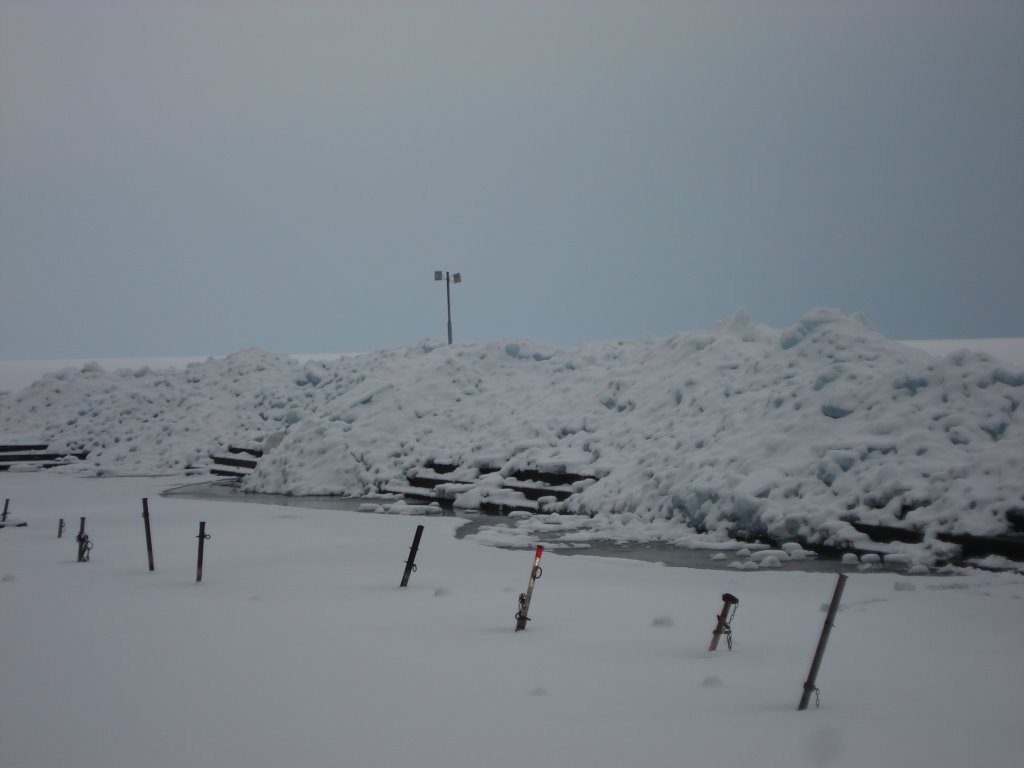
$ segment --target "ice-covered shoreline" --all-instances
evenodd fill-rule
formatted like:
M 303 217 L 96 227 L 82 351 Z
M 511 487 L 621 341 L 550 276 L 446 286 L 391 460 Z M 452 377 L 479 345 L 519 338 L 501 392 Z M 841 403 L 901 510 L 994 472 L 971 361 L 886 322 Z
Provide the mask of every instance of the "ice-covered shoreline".
M 927 564 L 952 552 L 938 534 L 994 535 L 1008 531 L 1007 513 L 1024 510 L 1024 437 L 1020 402 L 1024 394 L 1024 371 L 982 353 L 961 351 L 940 358 L 883 337 L 863 319 L 820 308 L 784 330 L 754 324 L 742 311 L 709 329 L 660 340 L 597 343 L 566 349 L 521 340 L 449 346 L 436 342 L 305 364 L 285 356 L 252 349 L 178 369 L 104 371 L 96 365 L 59 371 L 0 401 L 0 434 L 6 439 L 24 437 L 91 450 L 80 473 L 178 471 L 228 443 L 261 442 L 272 432 L 288 428 L 282 444 L 266 455 L 244 487 L 257 492 L 360 495 L 377 490 L 432 460 L 459 464 L 468 483 L 455 502 L 468 507 L 510 491 L 498 487 L 502 476 L 523 468 L 559 468 L 597 477 L 562 504 L 561 512 L 588 514 L 590 530 L 621 541 L 714 542 L 745 534 L 854 547 L 866 540 L 849 522 L 910 528 L 922 535 L 922 543 L 890 546 Z M 473 474 L 482 463 L 501 468 L 495 475 Z

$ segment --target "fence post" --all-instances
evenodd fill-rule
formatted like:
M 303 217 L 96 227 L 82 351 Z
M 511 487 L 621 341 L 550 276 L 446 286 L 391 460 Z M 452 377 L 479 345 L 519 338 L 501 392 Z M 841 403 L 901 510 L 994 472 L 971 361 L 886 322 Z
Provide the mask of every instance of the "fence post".
M 60 518 L 58 528 L 58 538 L 61 538 L 65 527 L 65 523 L 63 518 Z
M 210 535 L 205 533 L 205 521 L 199 523 L 200 525 L 198 539 L 198 555 L 196 581 L 198 583 L 202 581 L 202 576 L 204 549 L 204 545 L 205 541 L 211 539 Z
M 838 609 L 847 578 L 847 574 L 839 574 L 836 586 L 824 623 L 808 677 L 804 684 L 801 699 L 798 707 L 798 711 L 806 710 L 812 693 L 817 692 L 816 679 L 824 653 Z
M 2 514 L 0 517 L 0 522 L 7 522 L 9 504 L 10 500 L 9 498 L 5 498 L 4 506 Z
M 417 570 L 415 561 L 424 528 L 422 524 L 417 526 L 413 542 L 411 546 L 408 560 L 406 561 L 405 568 L 401 582 L 400 587 L 407 587 L 411 573 Z
M 151 534 L 150 521 L 150 517 L 148 507 L 148 498 L 142 498 L 143 509 L 142 516 L 144 520 L 149 570 L 152 573 L 155 569 Z

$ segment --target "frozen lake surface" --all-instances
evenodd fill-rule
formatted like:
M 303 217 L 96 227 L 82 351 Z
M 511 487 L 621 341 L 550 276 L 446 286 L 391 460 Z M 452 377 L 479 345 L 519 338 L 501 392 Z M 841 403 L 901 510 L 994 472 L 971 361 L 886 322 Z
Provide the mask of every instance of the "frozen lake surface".
M 1024 746 L 1019 716 L 1024 640 L 1024 576 L 961 569 L 942 578 L 875 571 L 850 575 L 817 683 L 822 708 L 795 711 L 836 579 L 833 574 L 770 570 L 751 572 L 666 567 L 627 559 L 544 555 L 526 632 L 514 631 L 517 595 L 526 587 L 533 555 L 455 539 L 460 519 L 348 513 L 335 510 L 159 496 L 188 478 L 74 478 L 48 473 L 0 474 L 0 497 L 11 499 L 11 515 L 28 527 L 0 529 L 0 604 L 4 646 L 0 659 L 0 760 L 5 768 L 131 768 L 320 766 L 458 768 L 558 768 L 565 766 L 660 768 L 668 765 L 859 768 L 863 766 L 1016 768 Z M 725 592 L 738 596 L 733 651 L 707 649 Z M 406 589 L 397 587 L 415 527 L 426 526 L 413 578 Z M 157 570 L 148 571 L 140 500 L 148 497 Z M 88 563 L 76 563 L 74 537 L 80 515 L 95 545 Z M 203 520 L 208 534 L 202 584 L 195 583 L 197 525 Z M 57 518 L 69 521 L 71 532 L 57 539 Z

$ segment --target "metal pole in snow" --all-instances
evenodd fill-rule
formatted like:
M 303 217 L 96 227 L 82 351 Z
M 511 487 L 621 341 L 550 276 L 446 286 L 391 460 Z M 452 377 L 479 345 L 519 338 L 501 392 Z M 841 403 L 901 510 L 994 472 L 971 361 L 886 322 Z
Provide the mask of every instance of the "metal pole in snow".
M 451 303 L 451 288 L 452 282 L 457 284 L 461 282 L 461 273 L 457 272 L 453 275 L 448 271 L 434 270 L 434 281 L 444 281 L 446 286 L 447 324 L 448 345 L 452 345 L 453 341 Z
M 198 550 L 197 569 L 196 582 L 198 583 L 202 581 L 202 576 L 204 549 L 204 543 L 212 537 L 205 533 L 205 521 L 199 523 L 200 525 L 198 539 Z
M 448 318 L 447 326 L 448 338 L 448 343 L 450 346 L 453 342 L 452 324 L 451 315 L 451 280 L 450 273 L 446 271 L 445 275 L 446 277 L 447 312 Z
M 718 645 L 722 634 L 726 633 L 729 639 L 729 650 L 732 646 L 730 621 L 729 616 L 730 609 L 738 605 L 738 598 L 729 593 L 722 594 L 723 606 L 721 614 L 717 618 L 717 622 L 708 651 L 715 651 Z
M 415 560 L 424 528 L 422 524 L 417 526 L 412 545 L 410 549 L 409 557 L 405 564 L 405 568 L 400 587 L 407 587 L 411 573 L 417 569 Z
M 89 552 L 92 548 L 92 544 L 85 532 L 86 517 L 80 517 L 80 530 L 76 540 L 78 544 L 78 562 L 89 562 Z
M 10 498 L 6 498 L 4 504 L 3 512 L 1 517 L 0 515 L 0 521 L 5 522 L 7 521 Z
M 847 574 L 839 574 L 836 586 L 824 623 L 808 677 L 804 684 L 801 699 L 798 707 L 798 711 L 806 710 L 812 693 L 817 692 L 816 679 L 840 602 L 847 578 Z
M 540 561 L 543 551 L 543 546 L 538 545 L 535 551 L 535 555 L 532 569 L 527 591 L 519 595 L 519 609 L 516 614 L 516 631 L 525 630 L 527 622 L 529 621 L 528 613 L 536 580 L 540 578 L 542 574 L 542 569 L 540 565 Z
M 58 528 L 58 538 L 61 538 L 65 527 L 65 523 L 63 518 L 60 518 Z
M 150 573 L 155 570 L 151 533 L 150 522 L 150 517 L 148 507 L 148 498 L 142 498 L 143 509 L 142 516 L 144 520 L 149 569 Z

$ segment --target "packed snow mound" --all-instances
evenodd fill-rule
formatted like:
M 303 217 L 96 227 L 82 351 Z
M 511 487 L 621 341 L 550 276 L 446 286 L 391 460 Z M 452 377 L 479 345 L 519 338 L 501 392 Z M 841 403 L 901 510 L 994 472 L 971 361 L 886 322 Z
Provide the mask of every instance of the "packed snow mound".
M 1024 511 L 1023 373 L 983 354 L 964 351 L 939 359 L 883 337 L 864 318 L 819 308 L 784 330 L 754 324 L 742 310 L 706 331 L 682 333 L 665 340 L 597 343 L 564 349 L 521 340 L 447 346 L 438 341 L 302 366 L 285 356 L 252 350 L 175 370 L 102 371 L 90 366 L 49 375 L 0 404 L 0 437 L 18 434 L 92 451 L 83 468 L 89 472 L 148 472 L 182 468 L 228 443 L 260 443 L 267 435 L 288 428 L 279 446 L 266 454 L 243 487 L 256 492 L 363 495 L 378 491 L 432 461 L 459 465 L 467 503 L 497 492 L 496 480 L 518 470 L 567 471 L 598 478 L 581 484 L 558 511 L 587 514 L 594 528 L 624 541 L 655 537 L 681 541 L 696 530 L 718 538 L 757 536 L 843 546 L 866 540 L 851 523 L 911 528 L 925 538 L 913 551 L 924 557 L 949 551 L 938 533 L 993 535 L 1009 530 L 1007 514 Z M 500 467 L 498 474 L 480 475 L 477 468 Z

